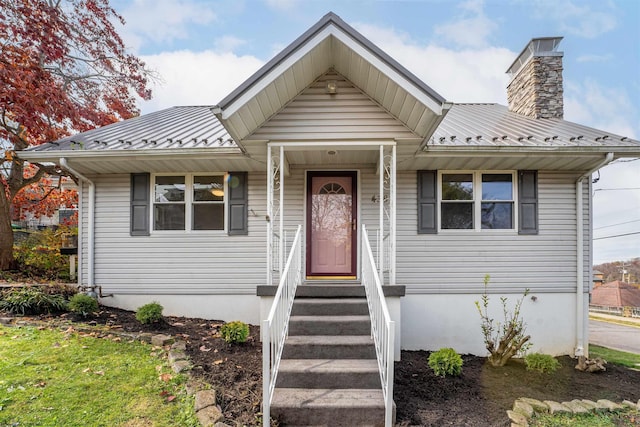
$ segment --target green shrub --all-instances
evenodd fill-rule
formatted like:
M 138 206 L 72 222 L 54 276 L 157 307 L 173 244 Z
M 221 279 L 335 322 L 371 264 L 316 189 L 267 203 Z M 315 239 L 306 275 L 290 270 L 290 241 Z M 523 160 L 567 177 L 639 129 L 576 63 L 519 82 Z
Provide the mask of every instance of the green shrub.
M 47 229 L 40 231 L 29 232 L 27 236 L 21 239 L 16 240 L 14 247 L 14 256 L 20 273 L 26 276 L 40 278 L 50 280 L 69 280 L 69 256 L 60 254 L 60 249 L 62 245 L 62 241 L 66 236 L 73 235 L 77 235 L 77 228 L 62 226 L 55 230 L 51 229 Z
M 228 343 L 242 343 L 246 342 L 249 335 L 249 327 L 246 323 L 239 321 L 232 321 L 221 326 L 220 333 L 223 339 Z
M 475 304 L 481 318 L 481 329 L 483 334 L 485 346 L 489 353 L 488 360 L 492 366 L 497 367 L 504 366 L 514 355 L 524 353 L 531 347 L 530 336 L 526 334 L 526 325 L 521 314 L 521 307 L 525 297 L 529 294 L 529 289 L 525 289 L 524 293 L 521 298 L 517 301 L 512 311 L 508 310 L 506 297 L 500 297 L 504 321 L 495 321 L 489 315 L 489 303 L 488 288 L 490 277 L 487 273 L 484 278 L 484 291 L 481 298 L 481 302 L 476 300 Z
M 66 311 L 66 302 L 63 296 L 57 295 L 50 295 L 46 293 L 39 287 L 22 287 L 20 288 L 14 288 L 4 292 L 0 301 L 0 310 L 4 310 L 12 314 L 27 315 Z
M 525 356 L 524 361 L 525 361 L 526 369 L 529 370 L 537 371 L 541 373 L 551 373 L 557 370 L 560 366 L 559 361 L 552 356 L 544 354 L 538 353 L 533 353 Z
M 428 361 L 430 367 L 436 376 L 444 376 L 448 375 L 453 376 L 459 376 L 462 371 L 463 361 L 460 355 L 452 348 L 443 348 L 430 354 Z
M 83 317 L 87 317 L 93 314 L 98 311 L 99 306 L 97 300 L 86 294 L 79 293 L 74 295 L 69 302 L 68 306 L 69 310 Z
M 157 323 L 163 320 L 162 312 L 163 310 L 163 306 L 156 302 L 152 302 L 139 307 L 136 313 L 135 317 L 140 323 L 145 324 Z

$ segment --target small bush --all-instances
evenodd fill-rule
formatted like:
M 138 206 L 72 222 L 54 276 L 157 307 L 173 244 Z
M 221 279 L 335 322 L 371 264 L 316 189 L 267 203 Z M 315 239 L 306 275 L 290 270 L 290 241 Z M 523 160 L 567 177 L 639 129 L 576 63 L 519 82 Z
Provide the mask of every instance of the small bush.
M 430 367 L 436 376 L 444 376 L 448 375 L 453 376 L 459 376 L 462 371 L 463 361 L 460 355 L 452 348 L 443 348 L 430 354 L 428 361 Z
M 232 321 L 221 326 L 220 331 L 222 338 L 228 343 L 242 343 L 246 342 L 249 335 L 249 327 L 246 323 L 239 321 Z
M 555 371 L 560 367 L 560 362 L 552 356 L 544 354 L 538 353 L 533 353 L 525 356 L 524 361 L 525 361 L 526 369 L 529 370 L 537 371 L 541 373 L 551 373 Z
M 524 299 L 529 294 L 529 289 L 525 290 L 523 295 L 516 303 L 512 311 L 508 310 L 506 297 L 500 297 L 504 319 L 502 322 L 496 321 L 489 316 L 489 305 L 490 299 L 488 295 L 489 275 L 485 275 L 484 280 L 484 292 L 481 297 L 481 302 L 476 300 L 475 304 L 481 318 L 481 328 L 483 335 L 486 348 L 489 353 L 488 360 L 492 366 L 497 367 L 503 366 L 513 357 L 518 354 L 523 354 L 531 347 L 530 336 L 526 334 L 526 325 L 521 314 L 521 309 Z
M 145 324 L 157 323 L 163 320 L 162 312 L 163 310 L 163 306 L 156 302 L 152 302 L 139 307 L 136 313 L 135 317 L 140 323 Z
M 93 314 L 98 311 L 99 306 L 97 301 L 89 295 L 83 294 L 75 294 L 71 299 L 68 305 L 69 310 L 83 317 L 87 317 Z
M 21 288 L 15 288 L 4 292 L 0 301 L 0 310 L 4 310 L 12 314 L 25 315 L 37 314 L 66 311 L 66 302 L 63 296 L 57 295 L 49 295 L 38 287 L 23 287 Z

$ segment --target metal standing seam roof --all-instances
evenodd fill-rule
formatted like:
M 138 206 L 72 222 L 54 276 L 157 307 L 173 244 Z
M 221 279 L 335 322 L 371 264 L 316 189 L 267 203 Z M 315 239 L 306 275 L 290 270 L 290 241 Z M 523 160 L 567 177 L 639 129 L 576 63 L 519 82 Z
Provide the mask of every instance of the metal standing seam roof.
M 627 147 L 640 149 L 640 141 L 606 132 L 560 119 L 536 119 L 510 112 L 506 106 L 495 104 L 454 104 L 429 140 L 424 149 L 439 147 L 538 147 L 561 148 L 594 147 Z
M 239 148 L 224 127 L 211 111 L 212 106 L 178 106 L 147 114 L 67 137 L 31 148 L 27 151 L 64 151 L 68 150 L 81 151 L 122 150 L 180 149 L 199 148 Z

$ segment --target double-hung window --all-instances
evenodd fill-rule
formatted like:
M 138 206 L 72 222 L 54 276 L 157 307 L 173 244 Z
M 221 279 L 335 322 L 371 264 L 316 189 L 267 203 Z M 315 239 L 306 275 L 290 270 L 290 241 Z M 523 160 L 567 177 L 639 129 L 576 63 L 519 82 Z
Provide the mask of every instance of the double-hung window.
M 224 175 L 207 175 L 203 174 L 189 175 L 155 175 L 153 183 L 153 203 L 152 216 L 153 230 L 225 230 L 225 182 Z
M 440 172 L 439 191 L 440 230 L 473 230 L 494 229 L 515 230 L 515 172 L 493 172 L 489 173 L 477 172 Z

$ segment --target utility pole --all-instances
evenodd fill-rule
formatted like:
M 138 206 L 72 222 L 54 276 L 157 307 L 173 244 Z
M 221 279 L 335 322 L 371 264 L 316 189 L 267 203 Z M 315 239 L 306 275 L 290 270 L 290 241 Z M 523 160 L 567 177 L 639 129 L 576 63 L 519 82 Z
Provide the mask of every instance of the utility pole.
M 620 272 L 622 276 L 622 277 L 621 281 L 626 283 L 625 278 L 626 275 L 628 275 L 628 271 L 625 267 L 625 262 L 622 262 L 622 264 Z

